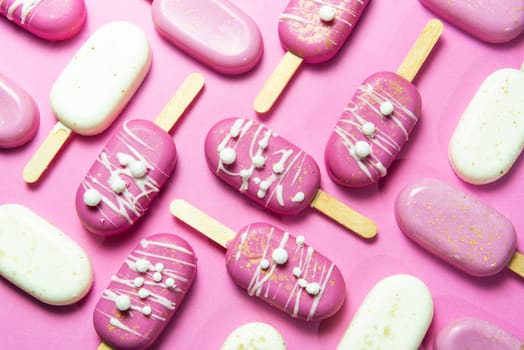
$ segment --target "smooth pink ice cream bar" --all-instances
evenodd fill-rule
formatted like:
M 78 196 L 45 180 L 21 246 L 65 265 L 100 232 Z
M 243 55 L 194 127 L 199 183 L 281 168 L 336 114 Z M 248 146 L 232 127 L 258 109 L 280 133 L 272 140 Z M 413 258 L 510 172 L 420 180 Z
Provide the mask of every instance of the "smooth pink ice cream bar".
M 208 133 L 205 142 L 205 152 L 209 168 L 222 180 L 262 206 L 275 213 L 283 215 L 293 215 L 308 207 L 319 189 L 320 183 L 320 172 L 318 166 L 313 158 L 299 148 L 258 122 L 250 119 L 226 119 L 213 126 Z
M 309 321 L 316 321 L 330 317 L 339 310 L 345 300 L 345 285 L 344 280 L 339 270 L 334 263 L 307 244 L 302 236 L 294 237 L 287 232 L 265 223 L 255 223 L 241 229 L 235 239 L 227 243 L 226 264 L 229 274 L 236 283 L 246 290 L 250 296 L 255 296 L 294 317 Z
M 77 213 L 83 225 L 91 232 L 104 236 L 108 236 L 120 233 L 130 228 L 137 220 L 143 216 L 173 171 L 177 158 L 176 148 L 172 138 L 169 134 L 150 121 L 137 119 L 125 122 L 112 137 L 94 162 L 78 189 L 76 197 L 76 205 Z
M 144 349 L 149 347 L 158 337 L 179 307 L 188 292 L 195 277 L 197 260 L 193 250 L 187 242 L 175 235 L 163 233 L 150 236 L 141 240 L 125 261 L 117 273 L 111 277 L 111 281 L 103 293 L 95 308 L 93 316 L 94 327 L 104 343 L 116 349 Z
M 517 37 L 524 29 L 524 0 L 478 0 L 474 1 L 468 0 L 419 0 L 423 5 L 442 18 L 464 31 L 484 41 L 492 43 L 500 43 L 507 42 Z
M 319 63 L 327 61 L 336 55 L 352 31 L 370 0 L 332 0 L 326 1 L 304 0 L 291 0 L 284 11 L 279 17 L 278 31 L 281 42 L 285 49 L 302 58 L 307 63 Z
M 379 72 L 366 79 L 360 86 L 346 107 L 335 127 L 325 149 L 325 163 L 329 174 L 334 181 L 344 186 L 351 187 L 361 187 L 374 183 L 387 174 L 387 170 L 400 151 L 407 140 L 421 113 L 421 97 L 416 87 L 404 78 L 394 72 Z
M 86 8 L 83 0 L 0 0 L 0 14 L 1 14 L 27 31 L 43 39 L 54 41 L 65 40 L 77 34 L 82 28 L 86 19 Z
M 520 339 L 501 328 L 487 321 L 474 318 L 466 317 L 455 320 L 451 322 L 439 332 L 436 338 L 433 349 L 436 350 L 457 350 L 472 349 L 507 350 L 519 350 L 524 349 L 524 340 Z
M 507 266 L 516 251 L 516 232 L 511 222 L 504 216 L 486 204 L 439 180 L 433 179 L 422 179 L 407 186 L 399 194 L 395 203 L 395 214 L 398 225 L 404 234 L 430 252 L 459 269 L 474 276 L 489 276 L 497 273 Z
M 263 47 L 261 34 L 255 22 L 243 12 L 227 0 L 154 0 L 152 6 L 152 16 L 156 29 L 168 40 L 196 59 L 206 64 L 219 72 L 227 74 L 238 74 L 246 72 L 253 68 L 259 61 L 262 55 Z
M 30 141 L 34 136 L 38 129 L 40 120 L 38 107 L 32 97 L 24 90 L 13 81 L 0 73 L 0 148 L 13 148 L 24 144 Z

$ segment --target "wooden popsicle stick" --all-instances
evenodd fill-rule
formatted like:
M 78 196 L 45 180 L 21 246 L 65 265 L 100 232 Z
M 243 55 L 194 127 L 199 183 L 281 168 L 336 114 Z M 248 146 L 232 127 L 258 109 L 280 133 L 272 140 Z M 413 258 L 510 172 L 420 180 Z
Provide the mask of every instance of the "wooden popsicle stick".
M 97 349 L 98 350 L 114 350 L 111 347 L 106 344 L 102 342 Z
M 185 111 L 202 89 L 205 83 L 203 75 L 199 73 L 193 73 L 188 76 L 153 122 L 165 131 L 169 133 L 172 128 Z
M 412 82 L 415 77 L 434 47 L 443 31 L 443 25 L 441 21 L 437 19 L 433 19 L 428 22 L 398 69 L 397 74 Z
M 22 176 L 26 183 L 34 183 L 39 180 L 41 176 L 46 170 L 60 150 L 69 138 L 71 134 L 71 129 L 59 122 L 57 122 L 44 141 L 33 156 L 26 165 L 23 170 Z
M 519 275 L 519 276 L 524 277 L 524 255 L 518 252 L 515 252 L 507 267 L 511 270 Z
M 171 214 L 185 223 L 214 241 L 226 249 L 226 243 L 233 239 L 237 233 L 193 206 L 187 202 L 181 199 L 174 199 L 170 205 L 170 210 Z
M 302 58 L 288 51 L 272 73 L 256 97 L 253 105 L 256 112 L 262 114 L 266 113 L 270 110 L 293 76 L 301 64 L 303 60 Z
M 350 208 L 343 203 L 319 189 L 311 204 L 311 206 L 353 232 L 364 238 L 369 239 L 375 237 L 377 233 L 377 225 L 370 219 Z

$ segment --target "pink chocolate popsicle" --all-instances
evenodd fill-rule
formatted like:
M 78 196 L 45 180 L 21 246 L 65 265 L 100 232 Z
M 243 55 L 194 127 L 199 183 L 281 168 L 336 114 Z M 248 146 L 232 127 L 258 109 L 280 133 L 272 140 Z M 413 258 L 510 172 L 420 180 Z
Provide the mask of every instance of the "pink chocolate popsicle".
M 485 349 L 494 350 L 519 350 L 524 349 L 524 340 L 520 339 L 506 331 L 491 323 L 484 320 L 468 317 L 464 317 L 451 322 L 439 332 L 435 341 L 433 350 L 461 350 L 465 349 L 476 350 L 481 350 Z
M 0 0 L 0 13 L 8 19 L 12 21 L 27 31 L 41 38 L 52 41 L 64 40 L 72 37 L 78 33 L 82 28 L 86 19 L 86 8 L 83 0 Z
M 28 142 L 33 138 L 37 131 L 39 126 L 39 110 L 35 102 L 31 96 L 14 82 L 0 73 L 0 148 L 13 148 L 24 144 Z
M 145 214 L 174 169 L 177 158 L 176 147 L 169 132 L 178 119 L 203 87 L 204 80 L 202 75 L 194 73 L 187 78 L 154 122 L 138 119 L 127 121 L 114 134 L 91 167 L 78 189 L 76 196 L 76 205 L 77 213 L 83 225 L 91 232 L 104 236 L 110 236 L 126 231 Z
M 341 215 L 350 221 L 344 224 L 339 217 L 333 217 L 333 212 L 326 213 L 323 197 L 334 203 L 334 199 L 320 190 L 320 172 L 317 164 L 312 157 L 262 124 L 251 119 L 239 119 L 226 119 L 219 122 L 208 132 L 205 142 L 205 152 L 208 165 L 215 175 L 244 195 L 273 212 L 282 215 L 295 215 L 307 207 L 312 206 L 363 237 L 370 238 L 376 234 L 376 225 L 368 219 L 353 211 Z M 337 202 L 339 211 L 350 209 Z
M 171 208 L 173 215 L 217 242 L 227 249 L 226 256 L 226 266 L 231 277 L 238 285 L 247 290 L 248 295 L 257 297 L 292 316 L 307 321 L 318 321 L 334 315 L 341 307 L 345 298 L 345 284 L 342 274 L 334 263 L 306 243 L 304 236 L 293 236 L 287 232 L 267 223 L 253 223 L 241 229 L 238 234 L 230 230 L 182 200 L 172 201 Z
M 446 0 L 418 0 L 427 8 L 450 23 L 464 31 L 481 40 L 492 43 L 502 43 L 510 41 L 518 36 L 524 29 L 524 0 L 456 0 L 452 1 Z
M 524 277 L 524 266 L 521 261 L 520 271 L 516 270 L 522 257 L 516 250 L 516 232 L 511 222 L 500 213 L 486 204 L 439 180 L 433 179 L 422 179 L 407 186 L 399 193 L 395 203 L 395 216 L 398 224 L 403 233 L 427 250 L 457 268 L 473 276 L 489 276 L 497 273 L 507 266 Z
M 437 20 L 430 20 L 418 38 L 396 73 L 388 72 L 379 72 L 367 78 L 360 86 L 344 110 L 329 139 L 325 151 L 325 165 L 331 178 L 339 184 L 348 187 L 362 187 L 374 183 L 387 174 L 388 168 L 400 152 L 421 114 L 421 97 L 416 87 L 411 83 L 439 38 L 443 28 L 442 23 Z
M 150 236 L 142 239 L 125 261 L 104 291 L 94 310 L 93 319 L 95 330 L 106 345 L 120 349 L 145 349 L 152 345 L 167 325 L 169 321 L 177 310 L 188 292 L 195 277 L 197 260 L 193 250 L 188 243 L 176 235 L 164 233 Z
M 152 16 L 156 29 L 169 41 L 193 57 L 219 72 L 226 74 L 238 74 L 246 72 L 253 68 L 259 61 L 262 55 L 263 47 L 261 35 L 255 22 L 243 12 L 227 0 L 154 0 L 152 6 Z

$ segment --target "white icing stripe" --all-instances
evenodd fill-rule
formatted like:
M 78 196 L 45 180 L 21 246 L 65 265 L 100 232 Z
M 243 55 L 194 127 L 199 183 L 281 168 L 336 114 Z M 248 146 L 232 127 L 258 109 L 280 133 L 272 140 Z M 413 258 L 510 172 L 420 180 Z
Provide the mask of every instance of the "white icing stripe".
M 155 258 L 173 262 L 192 267 L 195 267 L 196 265 L 187 261 L 179 259 L 173 258 L 168 257 L 139 250 L 135 250 L 135 253 L 144 256 L 153 257 Z
M 16 0 L 9 6 L 6 17 L 10 20 L 14 20 L 14 12 L 21 6 L 21 11 L 20 20 L 21 24 L 25 24 L 28 14 L 43 0 Z
M 187 249 L 182 247 L 175 244 L 172 244 L 155 241 L 145 239 L 141 239 L 141 245 L 144 249 L 151 245 L 152 246 L 156 246 L 171 249 L 193 256 L 193 252 Z

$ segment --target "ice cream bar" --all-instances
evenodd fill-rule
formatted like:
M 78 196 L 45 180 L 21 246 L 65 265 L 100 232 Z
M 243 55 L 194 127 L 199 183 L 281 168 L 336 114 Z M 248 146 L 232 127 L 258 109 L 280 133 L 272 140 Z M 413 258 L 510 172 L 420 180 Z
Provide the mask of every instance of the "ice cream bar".
M 75 36 L 82 28 L 85 22 L 86 16 L 86 8 L 83 0 L 0 0 L 0 13 L 8 19 L 27 31 L 41 38 L 52 41 L 64 40 Z
M 0 148 L 13 148 L 24 144 L 30 141 L 34 136 L 38 129 L 40 120 L 38 107 L 31 96 L 14 82 L 0 73 Z
M 455 26 L 477 38 L 490 43 L 502 43 L 507 42 L 517 37 L 524 29 L 524 13 L 522 9 L 524 6 L 524 0 L 501 0 L 497 1 L 485 0 L 478 0 L 473 2 L 470 0 L 419 0 L 423 5 L 439 16 Z
M 226 267 L 233 281 L 246 290 L 249 296 L 254 296 L 294 317 L 307 321 L 318 321 L 334 315 L 341 307 L 345 298 L 345 283 L 341 273 L 335 264 L 306 243 L 304 236 L 293 236 L 287 232 L 267 223 L 253 223 L 241 229 L 238 234 L 198 210 L 183 200 L 177 199 L 172 202 L 170 208 L 172 214 L 190 226 L 201 232 L 226 248 Z
M 433 348 L 435 350 L 458 350 L 469 349 L 474 350 L 478 349 L 503 350 L 517 350 L 524 349 L 524 340 L 520 339 L 494 324 L 484 320 L 470 317 L 464 317 L 453 321 L 440 330 L 436 338 Z
M 282 335 L 273 327 L 267 323 L 257 322 L 251 322 L 243 325 L 237 328 L 229 335 L 219 350 L 237 350 L 241 349 L 258 350 L 286 350 L 286 346 Z
M 454 172 L 463 180 L 472 184 L 485 184 L 493 182 L 505 175 L 510 169 L 519 156 L 524 146 L 524 100 L 521 95 L 524 88 L 524 71 L 506 68 L 496 71 L 486 78 L 470 102 L 463 114 L 451 138 L 449 146 L 449 159 Z
M 392 275 L 378 282 L 367 295 L 356 313 L 336 350 L 372 350 L 376 349 L 387 350 L 409 349 L 418 350 L 433 317 L 433 303 L 431 294 L 426 285 L 416 277 L 409 275 Z
M 52 87 L 50 97 L 51 106 L 55 115 L 59 121 L 48 136 L 40 148 L 27 165 L 23 173 L 24 181 L 31 183 L 37 181 L 61 147 L 70 135 L 71 131 L 83 135 L 94 135 L 103 132 L 119 114 L 135 93 L 148 72 L 151 62 L 151 54 L 148 42 L 144 32 L 134 24 L 127 22 L 111 22 L 103 26 L 93 33 L 77 52 L 62 72 Z
M 307 207 L 312 206 L 323 212 L 354 232 L 366 238 L 373 237 L 376 233 L 376 226 L 372 221 L 325 194 L 320 188 L 320 172 L 318 166 L 312 157 L 305 152 L 259 122 L 251 119 L 226 119 L 219 122 L 208 132 L 205 142 L 205 150 L 208 166 L 219 178 L 245 195 L 249 198 L 273 212 L 282 215 L 295 215 Z M 333 208 L 334 202 L 338 208 Z
M 27 293 L 44 303 L 52 305 L 68 305 L 77 302 L 87 294 L 93 282 L 93 273 L 90 261 L 83 249 L 63 232 L 24 206 L 13 204 L 0 205 L 0 275 Z
M 331 178 L 340 185 L 348 187 L 362 187 L 374 183 L 387 174 L 388 168 L 400 152 L 421 114 L 421 98 L 417 89 L 411 82 L 440 36 L 442 29 L 442 23 L 437 20 L 432 20 L 428 24 L 396 73 L 390 72 L 381 72 L 373 74 L 362 83 L 344 110 L 329 139 L 325 151 L 325 165 Z
M 151 204 L 173 171 L 177 158 L 176 148 L 169 131 L 202 88 L 204 84 L 204 77 L 196 73 L 189 76 L 175 94 L 154 122 L 141 119 L 130 120 L 123 123 L 100 153 L 79 187 L 76 196 L 76 209 L 81 222 L 90 231 L 101 236 L 109 236 L 124 232 L 146 213 Z
M 399 194 L 395 203 L 395 216 L 398 224 L 403 233 L 430 252 L 459 269 L 473 276 L 489 276 L 497 273 L 507 266 L 524 277 L 524 259 L 522 255 L 516 252 L 516 233 L 512 224 L 508 219 L 491 207 L 442 181 L 434 179 L 422 179 L 406 186 Z
M 265 113 L 269 111 L 303 61 L 310 63 L 319 63 L 327 61 L 336 55 L 352 31 L 368 4 L 369 0 L 331 0 L 327 1 L 305 0 L 291 0 L 283 12 L 279 17 L 278 32 L 281 43 L 287 52 L 281 62 L 274 71 L 254 101 L 254 108 L 259 113 Z
M 128 255 L 117 273 L 111 277 L 111 281 L 98 301 L 93 314 L 93 323 L 96 331 L 102 340 L 104 344 L 116 349 L 144 349 L 150 347 L 156 340 L 180 306 L 189 290 L 196 274 L 196 267 L 197 259 L 191 246 L 184 240 L 173 234 L 162 233 L 153 235 L 142 239 L 132 252 Z
M 243 12 L 227 0 L 154 0 L 152 6 L 152 16 L 156 29 L 169 41 L 196 59 L 209 66 L 219 72 L 226 74 L 238 74 L 247 72 L 258 63 L 262 55 L 263 47 L 261 35 L 255 22 Z

